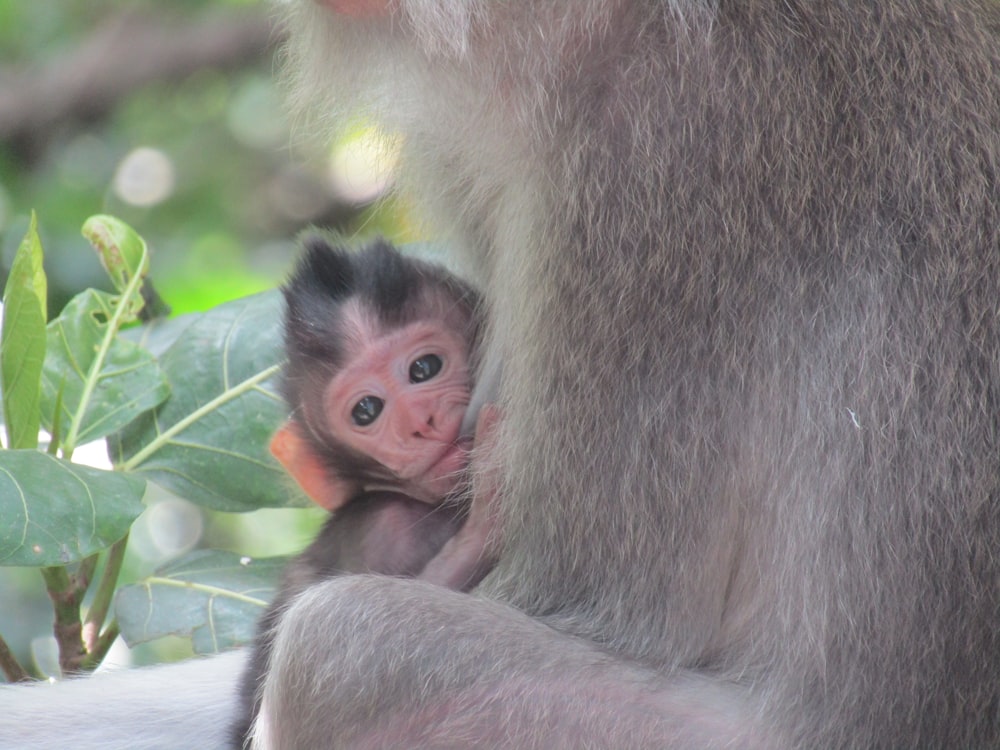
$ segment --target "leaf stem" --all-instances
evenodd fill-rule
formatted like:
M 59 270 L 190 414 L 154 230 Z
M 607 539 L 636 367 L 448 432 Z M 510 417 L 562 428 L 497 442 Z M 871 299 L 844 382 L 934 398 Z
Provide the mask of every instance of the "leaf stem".
M 113 544 L 110 548 L 102 575 L 84 624 L 84 639 L 87 649 L 92 655 L 95 650 L 98 640 L 97 636 L 107 616 L 115 590 L 129 538 L 127 535 Z
M 91 671 L 101 664 L 105 658 L 112 645 L 120 633 L 120 628 L 116 619 L 112 621 L 105 630 L 94 642 L 94 644 L 82 661 L 81 666 L 81 671 Z
M 78 588 L 84 590 L 88 588 L 92 579 L 98 563 L 98 554 L 96 553 L 83 559 L 79 564 L 77 570 L 72 577 Z
M 70 453 L 75 449 L 79 431 L 90 400 L 100 378 L 100 373 L 113 341 L 122 323 L 122 319 L 129 308 L 129 303 L 136 295 L 143 282 L 141 274 L 134 274 L 118 300 L 96 355 L 87 374 L 77 411 L 75 412 L 69 429 L 63 441 L 64 449 Z
M 54 566 L 41 568 L 41 573 L 45 581 L 49 596 L 53 603 L 55 615 L 53 630 L 58 646 L 60 668 L 65 676 L 79 671 L 85 652 L 82 636 L 82 626 L 80 616 L 80 605 L 83 593 L 71 578 L 65 567 Z
M 203 417 L 243 394 L 274 375 L 281 369 L 281 364 L 270 367 L 245 380 L 233 387 L 226 390 L 218 396 L 159 434 L 156 438 L 118 467 L 121 471 L 130 471 L 135 469 L 144 461 L 165 445 L 174 437 L 182 432 Z
M 52 421 L 52 426 L 50 434 L 50 440 L 46 452 L 53 457 L 58 457 L 62 443 L 61 429 L 62 431 L 62 411 L 64 387 L 65 383 L 63 383 L 57 392 Z M 71 455 L 63 455 L 66 460 L 71 460 Z
M 23 667 L 17 660 L 4 638 L 0 635 L 0 666 L 7 680 L 12 683 L 29 681 L 31 677 Z

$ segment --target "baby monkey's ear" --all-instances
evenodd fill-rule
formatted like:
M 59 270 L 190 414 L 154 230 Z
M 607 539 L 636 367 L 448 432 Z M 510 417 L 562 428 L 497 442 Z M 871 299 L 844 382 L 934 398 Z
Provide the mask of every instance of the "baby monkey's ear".
M 284 423 L 273 436 L 270 443 L 270 451 L 308 496 L 318 505 L 331 512 L 345 505 L 360 492 L 361 488 L 357 483 L 344 481 L 332 476 L 312 450 L 307 441 L 302 438 L 295 423 L 290 420 Z

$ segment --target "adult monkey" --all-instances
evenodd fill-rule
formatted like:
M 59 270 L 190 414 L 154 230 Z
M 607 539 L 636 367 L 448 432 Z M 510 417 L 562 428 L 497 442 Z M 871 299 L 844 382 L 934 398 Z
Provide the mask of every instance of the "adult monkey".
M 631 747 L 997 746 L 998 737 L 1000 478 L 1000 196 L 1000 12 L 994 0 L 898 0 L 875 4 L 788 0 L 403 1 L 355 3 L 344 18 L 300 0 L 292 10 L 302 101 L 325 108 L 329 96 L 399 108 L 376 114 L 407 136 L 408 171 L 470 250 L 493 307 L 492 361 L 503 362 L 504 556 L 483 587 L 492 602 L 409 583 L 354 577 L 315 588 L 290 612 L 268 696 L 276 745 Z M 316 690 L 304 696 L 285 677 L 297 668 Z M 160 690 L 158 719 L 185 697 Z M 104 721 L 136 722 L 121 705 Z M 307 649 L 286 646 L 303 633 Z
M 321 108 L 361 106 L 406 137 L 407 172 L 479 264 L 494 318 L 490 354 L 504 365 L 504 555 L 482 588 L 494 603 L 400 581 L 346 578 L 312 589 L 290 610 L 276 645 L 261 748 L 367 746 L 656 747 L 994 746 L 1000 743 L 1000 40 L 1000 6 L 992 0 L 882 2 L 603 2 L 345 1 L 294 6 L 292 59 L 302 101 Z

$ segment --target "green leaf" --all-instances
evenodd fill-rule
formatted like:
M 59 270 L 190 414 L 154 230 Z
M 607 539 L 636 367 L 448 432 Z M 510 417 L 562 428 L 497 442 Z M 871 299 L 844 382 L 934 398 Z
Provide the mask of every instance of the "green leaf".
M 37 221 L 33 212 L 30 226 L 15 256 L 4 292 L 4 312 L 0 342 L 0 386 L 3 396 L 3 409 L 7 431 L 9 448 L 36 448 L 40 423 L 40 381 L 46 346 L 47 282 L 43 267 L 43 251 L 37 232 Z
M 148 250 L 144 239 L 127 224 L 117 218 L 105 215 L 96 215 L 89 218 L 82 227 L 82 234 L 90 242 L 97 252 L 101 262 L 118 292 L 125 293 L 130 284 L 137 276 L 141 279 L 145 278 L 149 267 Z M 130 294 L 124 302 L 128 307 L 124 318 L 126 322 L 135 320 L 144 305 L 142 296 L 138 294 Z
M 190 636 L 197 653 L 215 653 L 250 641 L 254 638 L 255 624 L 272 597 L 287 558 L 252 559 L 221 551 L 202 550 L 190 554 L 134 585 L 123 587 L 116 595 L 115 612 L 123 637 L 130 646 L 170 635 Z
M 248 511 L 263 507 L 287 507 L 290 495 L 303 503 L 302 495 L 292 495 L 287 477 L 268 451 L 269 438 L 288 413 L 273 384 L 283 358 L 281 335 L 281 297 L 275 290 L 228 303 L 193 318 L 159 360 L 171 385 L 171 396 L 161 407 L 139 418 L 108 441 L 113 461 L 127 470 L 135 471 L 180 496 L 207 507 L 227 511 Z
M 122 428 L 141 414 L 162 403 L 169 394 L 169 386 L 152 355 L 136 344 L 118 337 L 108 338 L 110 321 L 114 313 L 116 298 L 104 292 L 88 289 L 71 300 L 58 318 L 50 323 L 48 329 L 48 348 L 42 378 L 42 416 L 47 429 L 51 429 L 61 391 L 61 425 L 68 431 L 64 443 L 68 449 L 85 442 L 102 437 Z
M 142 499 L 146 482 L 138 478 L 70 463 L 35 450 L 0 451 L 0 563 L 15 566 L 42 566 L 63 565 L 81 559 L 109 546 L 124 536 L 143 509 Z
M 141 326 L 129 328 L 120 332 L 119 336 L 137 344 L 157 358 L 161 357 L 177 340 L 185 332 L 188 327 L 198 319 L 199 315 L 195 314 L 189 314 L 171 318 L 158 318 Z

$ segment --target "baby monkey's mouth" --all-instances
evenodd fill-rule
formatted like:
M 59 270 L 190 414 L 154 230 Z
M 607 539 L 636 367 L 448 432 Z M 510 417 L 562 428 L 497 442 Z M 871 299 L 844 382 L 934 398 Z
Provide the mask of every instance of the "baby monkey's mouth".
M 425 475 L 433 473 L 436 468 L 447 469 L 454 471 L 464 469 L 468 462 L 470 452 L 472 448 L 472 439 L 467 437 L 460 437 L 447 444 L 434 460 L 430 463 L 424 473 Z M 439 476 L 447 472 L 440 472 Z

